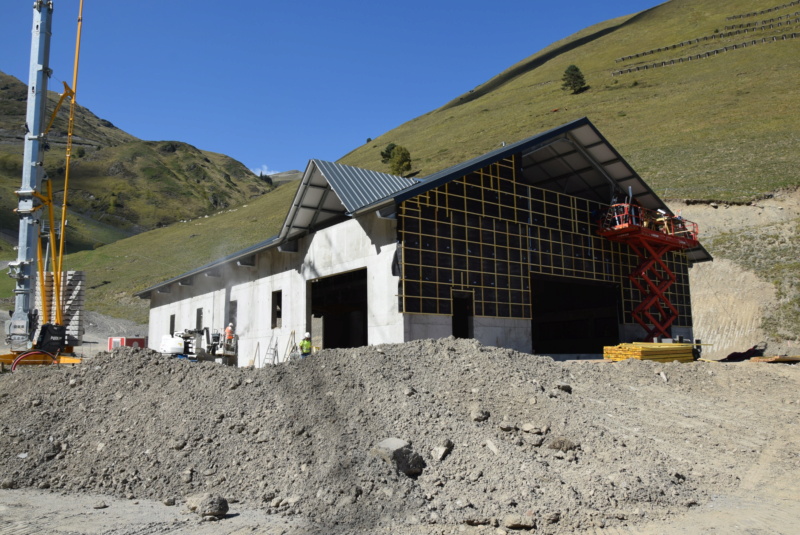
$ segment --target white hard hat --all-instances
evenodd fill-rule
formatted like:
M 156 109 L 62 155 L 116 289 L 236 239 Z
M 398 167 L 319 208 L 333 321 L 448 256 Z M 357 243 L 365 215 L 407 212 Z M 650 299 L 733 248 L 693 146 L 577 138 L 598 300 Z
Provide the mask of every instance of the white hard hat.
M 306 338 L 310 338 L 311 336 L 309 332 L 306 332 L 304 336 Z
M 229 327 L 233 327 L 233 323 L 229 323 Z

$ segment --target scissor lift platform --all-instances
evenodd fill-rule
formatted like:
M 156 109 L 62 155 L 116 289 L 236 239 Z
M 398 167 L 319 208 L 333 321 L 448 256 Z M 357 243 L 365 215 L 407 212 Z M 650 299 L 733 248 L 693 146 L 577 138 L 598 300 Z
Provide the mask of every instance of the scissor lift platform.
M 679 317 L 679 311 L 670 301 L 666 293 L 676 279 L 674 274 L 663 258 L 671 251 L 690 249 L 699 246 L 697 224 L 663 212 L 648 210 L 635 203 L 621 203 L 610 206 L 597 232 L 610 240 L 627 244 L 640 259 L 640 264 L 627 276 L 643 297 L 632 313 L 633 319 L 646 330 L 644 341 L 650 341 L 659 336 L 670 338 L 670 327 Z

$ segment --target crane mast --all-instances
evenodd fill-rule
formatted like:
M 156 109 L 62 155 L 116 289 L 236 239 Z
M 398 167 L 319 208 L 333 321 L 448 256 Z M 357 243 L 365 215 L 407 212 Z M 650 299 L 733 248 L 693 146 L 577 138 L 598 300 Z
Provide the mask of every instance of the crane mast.
M 37 251 L 41 227 L 42 201 L 41 189 L 43 180 L 47 180 L 44 169 L 43 160 L 45 137 L 48 79 L 50 74 L 49 59 L 53 2 L 40 0 L 34 3 L 34 8 L 29 78 L 29 89 L 26 117 L 22 180 L 21 187 L 18 191 L 19 239 L 17 260 L 9 265 L 11 276 L 16 279 L 15 294 L 15 306 L 8 331 L 11 350 L 22 351 L 32 347 L 32 326 L 35 304 L 34 300 L 37 265 Z

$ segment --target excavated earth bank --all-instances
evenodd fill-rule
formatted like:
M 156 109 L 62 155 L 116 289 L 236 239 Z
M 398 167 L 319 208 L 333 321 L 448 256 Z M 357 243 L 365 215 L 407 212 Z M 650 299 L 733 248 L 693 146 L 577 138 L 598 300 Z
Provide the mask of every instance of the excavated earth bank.
M 238 369 L 165 357 L 149 350 L 122 348 L 73 366 L 27 367 L 0 376 L 0 482 L 3 489 L 42 489 L 60 495 L 96 494 L 132 499 L 184 502 L 188 495 L 211 491 L 236 505 L 290 521 L 279 533 L 503 533 L 507 532 L 574 533 L 666 522 L 707 506 L 716 496 L 736 493 L 743 482 L 792 489 L 800 471 L 798 419 L 800 368 L 791 365 L 749 364 L 560 361 L 450 338 L 353 349 L 325 350 L 307 359 L 259 369 Z M 404 452 L 420 474 L 385 460 L 376 447 L 390 437 L 410 443 Z

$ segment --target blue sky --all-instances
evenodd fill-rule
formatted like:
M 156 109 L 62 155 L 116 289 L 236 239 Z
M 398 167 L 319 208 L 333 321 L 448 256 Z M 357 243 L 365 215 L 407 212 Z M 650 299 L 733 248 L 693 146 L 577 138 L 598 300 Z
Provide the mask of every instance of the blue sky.
M 307 1 L 136 0 L 132 2 L 85 0 L 77 102 L 134 136 L 148 140 L 179 140 L 205 150 L 227 154 L 256 171 L 273 172 L 304 168 L 310 158 L 334 161 L 366 141 L 442 105 L 548 45 L 597 22 L 644 10 L 664 2 L 660 0 L 571 1 L 519 0 L 492 1 L 464 0 L 409 0 L 405 2 Z M 0 22 L 0 69 L 27 83 L 33 0 L 4 0 Z M 54 0 L 50 90 L 61 91 L 61 80 L 71 83 L 79 0 Z

